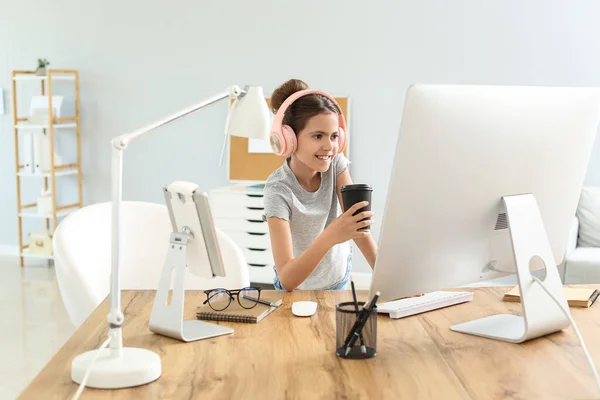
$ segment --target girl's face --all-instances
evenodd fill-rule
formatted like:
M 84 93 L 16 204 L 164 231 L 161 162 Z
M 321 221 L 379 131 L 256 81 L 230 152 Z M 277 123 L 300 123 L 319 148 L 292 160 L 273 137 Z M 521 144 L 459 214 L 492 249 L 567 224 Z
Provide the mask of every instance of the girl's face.
M 338 115 L 334 113 L 329 113 L 325 114 L 319 114 L 309 119 L 304 129 L 298 133 L 297 138 L 298 142 L 296 151 L 294 154 L 300 161 L 312 170 L 319 172 L 326 172 L 329 168 L 331 163 L 339 148 L 338 136 L 339 122 Z

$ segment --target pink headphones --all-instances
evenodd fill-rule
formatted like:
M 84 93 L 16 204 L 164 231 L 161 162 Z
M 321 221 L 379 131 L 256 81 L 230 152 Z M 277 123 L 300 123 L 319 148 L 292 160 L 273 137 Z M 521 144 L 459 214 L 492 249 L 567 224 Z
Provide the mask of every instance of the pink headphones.
M 303 96 L 311 94 L 319 94 L 324 96 L 331 100 L 341 111 L 339 105 L 333 97 L 327 93 L 317 90 L 311 90 L 310 89 L 296 92 L 287 98 L 281 106 L 275 115 L 271 131 L 270 142 L 273 152 L 280 156 L 288 157 L 296 151 L 297 145 L 297 141 L 296 134 L 290 126 L 286 125 L 282 125 L 285 112 L 290 105 L 297 99 Z M 343 113 L 339 112 L 339 153 L 343 152 L 347 146 L 346 127 L 345 121 Z

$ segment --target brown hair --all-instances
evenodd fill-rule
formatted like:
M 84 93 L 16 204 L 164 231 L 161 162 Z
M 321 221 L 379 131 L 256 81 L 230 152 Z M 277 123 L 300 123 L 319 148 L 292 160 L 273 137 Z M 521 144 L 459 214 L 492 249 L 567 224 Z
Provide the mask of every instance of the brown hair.
M 319 114 L 341 113 L 341 110 L 328 98 L 319 94 L 310 94 L 299 98 L 290 105 L 285 112 L 283 120 L 283 125 L 289 125 L 297 135 L 305 126 L 309 119 Z M 303 81 L 296 79 L 290 79 L 284 83 L 274 91 L 271 97 L 271 109 L 275 114 L 287 98 L 298 91 L 309 89 L 308 85 Z

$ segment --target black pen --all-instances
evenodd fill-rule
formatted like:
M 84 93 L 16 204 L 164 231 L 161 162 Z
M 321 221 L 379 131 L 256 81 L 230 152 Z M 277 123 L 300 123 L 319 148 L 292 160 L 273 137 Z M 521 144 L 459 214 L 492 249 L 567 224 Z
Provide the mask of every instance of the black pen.
M 259 303 L 270 306 L 270 307 L 274 307 L 276 308 L 280 306 L 274 303 L 271 303 L 267 301 L 259 299 L 257 299 L 253 297 L 245 295 L 243 295 L 243 298 Z
M 346 349 L 345 354 L 346 355 L 350 352 L 351 348 L 359 335 L 360 330 L 361 330 L 369 317 L 374 306 L 376 302 L 380 295 L 380 292 L 377 292 L 371 302 L 364 306 L 359 315 L 359 317 L 353 326 L 345 342 Z
M 359 315 L 360 315 L 358 305 L 356 293 L 355 288 L 355 286 L 352 279 L 351 281 L 351 285 L 352 291 L 355 310 L 357 319 L 358 319 Z M 364 338 L 361 330 L 360 334 L 361 348 L 361 352 L 363 356 L 366 356 L 366 347 L 364 343 Z
M 354 323 L 348 334 L 346 339 L 345 339 L 343 347 L 346 348 L 350 342 L 350 341 L 356 330 L 359 325 L 362 318 L 368 311 L 367 307 L 369 303 L 367 302 L 360 311 L 355 322 Z

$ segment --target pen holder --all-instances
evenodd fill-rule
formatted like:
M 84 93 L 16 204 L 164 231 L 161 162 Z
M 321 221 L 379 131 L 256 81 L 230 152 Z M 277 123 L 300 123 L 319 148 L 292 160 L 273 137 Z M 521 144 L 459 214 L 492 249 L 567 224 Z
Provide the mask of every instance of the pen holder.
M 376 354 L 377 332 L 377 308 L 375 306 L 368 316 L 364 324 L 352 346 L 346 347 L 347 340 L 350 338 L 358 316 L 353 302 L 344 302 L 336 305 L 336 355 L 344 358 L 353 359 L 362 359 L 374 357 Z M 363 302 L 358 302 L 358 309 L 361 310 L 365 303 Z

